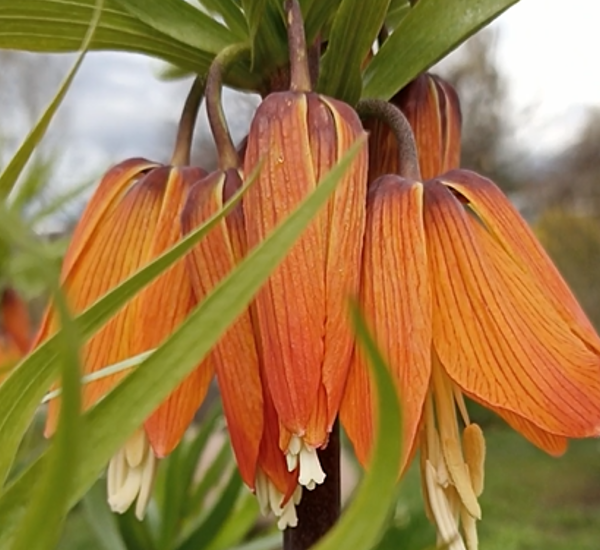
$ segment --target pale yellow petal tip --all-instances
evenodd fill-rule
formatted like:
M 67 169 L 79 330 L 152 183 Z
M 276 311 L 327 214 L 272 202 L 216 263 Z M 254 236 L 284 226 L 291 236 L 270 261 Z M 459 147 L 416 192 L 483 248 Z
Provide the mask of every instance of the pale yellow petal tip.
M 296 527 L 298 523 L 298 519 L 296 511 L 296 507 L 300 502 L 302 495 L 302 487 L 298 484 L 291 498 L 283 505 L 284 496 L 275 486 L 265 473 L 260 468 L 256 474 L 255 485 L 255 491 L 261 513 L 265 516 L 272 512 L 277 519 L 277 527 L 282 531 L 289 527 Z
M 139 429 L 117 453 L 109 462 L 107 481 L 108 503 L 112 511 L 121 514 L 125 512 L 136 502 L 135 515 L 141 521 L 144 517 L 151 495 L 157 468 L 158 460 L 149 444 L 144 431 Z
M 305 443 L 301 438 L 296 435 L 292 435 L 286 453 L 286 461 L 289 472 L 293 471 L 299 466 L 299 474 L 298 481 L 300 485 L 305 487 L 309 490 L 313 490 L 317 485 L 322 484 L 326 476 L 322 468 L 315 448 Z

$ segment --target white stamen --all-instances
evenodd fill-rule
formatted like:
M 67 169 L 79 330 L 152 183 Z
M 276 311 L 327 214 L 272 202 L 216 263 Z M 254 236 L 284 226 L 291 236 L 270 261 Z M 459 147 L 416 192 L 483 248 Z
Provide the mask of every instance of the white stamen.
M 308 445 L 300 438 L 296 435 L 292 435 L 286 453 L 286 460 L 289 471 L 293 471 L 299 464 L 299 474 L 298 483 L 309 490 L 313 490 L 317 485 L 323 483 L 325 478 L 325 474 L 321 467 L 319 459 L 315 448 Z
M 256 474 L 255 485 L 255 490 L 259 505 L 262 514 L 267 515 L 270 511 L 278 518 L 277 525 L 281 531 L 288 527 L 296 527 L 298 522 L 296 511 L 296 505 L 300 502 L 302 494 L 302 486 L 297 486 L 291 498 L 282 506 L 284 496 L 275 486 L 265 473 L 260 468 Z
M 135 512 L 137 518 L 142 520 L 144 516 L 151 494 L 156 472 L 157 460 L 148 442 L 145 432 L 141 428 L 130 438 L 122 449 L 111 459 L 108 470 L 108 504 L 114 512 L 123 513 L 137 500 Z

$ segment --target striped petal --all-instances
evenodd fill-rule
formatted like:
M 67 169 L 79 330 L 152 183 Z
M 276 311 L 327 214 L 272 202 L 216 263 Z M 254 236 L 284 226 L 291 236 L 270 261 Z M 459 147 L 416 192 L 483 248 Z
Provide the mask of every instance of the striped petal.
M 597 435 L 600 431 L 600 359 L 581 339 L 572 333 L 564 319 L 541 290 L 536 279 L 511 257 L 477 220 L 467 213 L 450 189 L 435 181 L 425 185 L 425 221 L 432 278 L 434 311 L 433 320 L 434 346 L 444 367 L 452 379 L 471 397 L 491 407 L 512 413 L 543 430 L 557 436 L 578 437 Z
M 358 296 L 360 277 L 360 269 L 366 213 L 367 150 L 366 145 L 358 154 L 352 165 L 339 182 L 336 191 L 328 205 L 325 237 L 327 244 L 325 272 L 326 298 L 324 349 L 322 372 L 322 383 L 324 390 L 325 406 L 322 414 L 318 401 L 312 417 L 318 419 L 313 431 L 309 428 L 305 439 L 311 444 L 317 446 L 324 440 L 323 428 L 329 433 L 338 414 L 354 346 L 354 338 L 348 315 L 348 298 Z M 324 169 L 317 171 L 317 179 L 321 179 L 327 172 L 365 132 L 355 112 L 347 105 L 339 101 L 320 97 L 320 103 L 326 106 L 330 113 L 329 129 L 335 125 L 335 139 L 319 139 L 319 143 L 332 144 L 335 148 L 332 154 L 327 155 L 327 162 Z M 310 117 L 309 124 L 314 120 Z
M 254 489 L 259 448 L 263 431 L 263 401 L 258 358 L 251 317 L 248 309 L 232 325 L 213 349 L 210 360 L 214 362 L 216 374 L 232 444 L 241 475 L 247 485 Z M 227 219 L 212 230 L 193 250 L 187 259 L 188 272 L 196 297 L 200 302 L 234 268 L 244 251 L 242 210 L 239 206 Z M 190 192 L 182 217 L 183 231 L 188 232 L 200 225 L 221 209 L 227 188 L 241 188 L 241 176 L 235 171 L 231 170 L 226 173 L 216 172 L 199 181 Z
M 410 454 L 418 429 L 431 374 L 431 300 L 422 212 L 423 190 L 422 183 L 413 183 L 399 176 L 384 176 L 373 183 L 369 193 L 360 300 L 362 310 L 393 373 L 402 403 L 404 430 L 404 467 Z M 340 412 L 342 422 L 361 463 L 368 461 L 373 439 L 374 411 L 372 385 L 366 360 L 358 350 L 353 359 Z
M 196 302 L 192 286 L 186 270 L 185 258 L 176 263 L 138 294 L 129 311 L 130 322 L 134 325 L 133 336 L 131 343 L 131 355 L 135 355 L 160 346 L 188 315 Z M 144 423 L 147 436 L 155 455 L 160 458 L 169 454 L 178 444 L 206 395 L 213 373 L 212 362 L 207 360 L 198 366 L 169 396 Z M 204 174 L 201 170 L 194 168 L 172 168 L 168 173 L 163 189 L 159 215 L 155 227 L 149 228 L 153 237 L 149 250 L 147 260 L 153 259 L 169 249 L 181 239 L 180 213 L 191 185 Z
M 85 246 L 81 246 L 81 239 L 75 241 L 73 245 L 77 250 L 77 254 L 71 253 L 71 246 L 67 254 L 71 259 L 63 267 L 63 287 L 72 310 L 76 313 L 81 312 L 145 264 L 151 256 L 155 230 L 161 212 L 163 195 L 169 172 L 169 168 L 158 168 L 151 171 L 130 187 L 122 183 L 126 192 L 113 208 L 98 207 L 105 214 L 97 219 L 92 213 L 83 217 L 76 231 L 79 235 L 85 235 Z M 139 328 L 136 324 L 135 311 L 138 299 L 134 298 L 88 341 L 83 350 L 82 362 L 84 374 L 92 373 L 131 356 L 133 339 Z M 85 408 L 92 405 L 114 386 L 125 373 L 119 373 L 85 385 L 83 393 L 83 403 Z M 46 313 L 34 343 L 36 345 L 58 330 L 58 317 L 51 305 Z M 59 407 L 59 398 L 50 402 L 46 430 L 47 435 L 53 434 Z M 93 223 L 92 228 L 82 227 L 82 223 Z
M 256 296 L 256 307 L 264 356 L 265 371 L 276 408 L 283 424 L 293 433 L 304 436 L 311 413 L 315 406 L 321 379 L 321 367 L 324 351 L 324 328 L 326 303 L 324 268 L 326 257 L 324 237 L 324 215 L 320 214 L 310 225 Z M 307 121 L 308 109 L 306 95 L 290 93 L 270 94 L 259 107 L 251 125 L 245 158 L 244 173 L 251 173 L 262 160 L 262 167 L 255 182 L 247 193 L 243 204 L 249 249 L 256 247 L 315 187 L 317 182 L 314 169 Z
M 493 182 L 472 172 L 462 170 L 449 172 L 442 177 L 444 184 L 460 193 L 468 202 L 473 211 L 477 214 L 488 230 L 500 243 L 513 260 L 529 275 L 553 306 L 560 314 L 574 332 L 586 340 L 587 344 L 600 352 L 600 341 L 593 327 L 572 293 L 554 265 L 522 217 Z

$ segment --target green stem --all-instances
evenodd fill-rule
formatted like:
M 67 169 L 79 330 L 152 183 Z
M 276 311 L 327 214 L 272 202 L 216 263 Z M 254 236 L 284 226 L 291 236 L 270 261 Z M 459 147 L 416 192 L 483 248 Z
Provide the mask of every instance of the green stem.
M 380 120 L 389 126 L 393 133 L 398 144 L 401 173 L 400 175 L 417 181 L 421 180 L 417 149 L 413 132 L 411 127 L 408 121 L 400 109 L 387 101 L 376 99 L 366 99 L 359 101 L 356 110 L 362 119 L 374 118 Z
M 312 90 L 311 81 L 311 77 L 309 68 L 304 25 L 300 6 L 298 0 L 286 0 L 284 5 L 287 19 L 288 31 L 288 43 L 290 59 L 291 80 L 290 85 L 290 90 L 297 92 L 308 92 Z
M 223 170 L 239 168 L 240 163 L 237 151 L 231 137 L 222 105 L 222 85 L 224 75 L 234 62 L 249 51 L 247 44 L 235 44 L 226 48 L 216 55 L 209 69 L 206 86 L 206 105 L 208 118 L 215 142 L 219 158 L 219 168 Z
M 205 87 L 205 79 L 199 75 L 194 81 L 186 99 L 179 122 L 175 145 L 171 161 L 171 164 L 175 166 L 184 166 L 190 164 L 191 147 L 198 111 L 204 95 Z

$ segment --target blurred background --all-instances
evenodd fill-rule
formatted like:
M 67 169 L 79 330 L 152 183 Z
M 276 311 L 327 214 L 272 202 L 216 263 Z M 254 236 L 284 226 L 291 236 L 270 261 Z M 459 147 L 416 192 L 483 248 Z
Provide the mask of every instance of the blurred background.
M 600 328 L 600 122 L 600 78 L 595 57 L 600 49 L 600 35 L 596 28 L 600 7 L 590 0 L 578 0 L 568 5 L 558 0 L 524 0 L 433 69 L 456 85 L 463 107 L 463 165 L 491 178 L 507 193 L 533 227 L 597 328 Z M 165 65 L 140 56 L 121 54 L 89 54 L 66 100 L 25 177 L 21 180 L 22 209 L 35 223 L 40 234 L 55 241 L 58 258 L 97 178 L 113 163 L 134 155 L 165 161 L 169 158 L 181 106 L 190 80 L 165 80 Z M 473 406 L 473 415 L 484 427 L 488 448 L 486 487 L 482 500 L 484 520 L 480 526 L 481 550 L 598 550 L 600 537 L 600 443 L 592 440 L 573 443 L 563 459 L 551 459 L 530 445 L 490 414 Z M 47 103 L 73 59 L 69 56 L 46 56 L 0 51 L 0 100 L 3 105 L 0 128 L 0 166 L 5 164 Z M 380 549 L 416 549 L 435 542 L 423 512 L 417 471 L 413 469 L 404 481 L 394 516 Z M 99 550 L 107 548 L 95 525 L 103 499 L 94 494 L 72 513 L 60 550 Z M 257 522 L 257 510 L 244 503 L 245 525 L 235 540 L 224 537 L 206 546 L 218 550 L 257 536 L 264 542 L 243 548 L 277 548 L 277 540 L 265 525 Z M 226 109 L 236 140 L 243 138 L 259 98 L 227 92 Z M 6 269 L 19 292 L 39 311 L 41 304 L 36 286 L 17 256 Z M 194 160 L 209 168 L 215 159 L 204 114 L 199 121 Z M 24 464 L 44 446 L 38 425 L 34 427 L 20 454 Z M 214 473 L 215 495 L 198 506 L 208 515 L 224 482 Z M 345 467 L 349 480 L 361 476 L 350 456 Z M 127 521 L 116 523 L 108 516 L 113 529 L 136 531 Z M 141 538 L 123 548 L 147 548 Z M 224 463 L 231 460 L 229 451 L 216 452 Z M 215 452 L 201 446 L 198 455 L 215 456 Z M 243 506 L 236 500 L 230 511 Z M 216 438 L 224 428 L 216 424 Z

